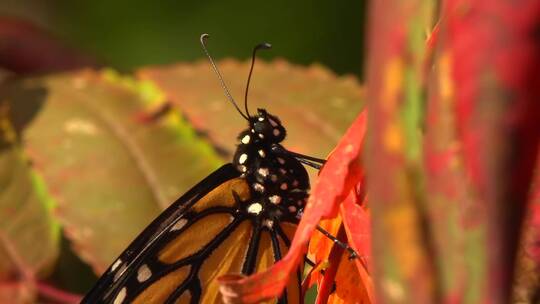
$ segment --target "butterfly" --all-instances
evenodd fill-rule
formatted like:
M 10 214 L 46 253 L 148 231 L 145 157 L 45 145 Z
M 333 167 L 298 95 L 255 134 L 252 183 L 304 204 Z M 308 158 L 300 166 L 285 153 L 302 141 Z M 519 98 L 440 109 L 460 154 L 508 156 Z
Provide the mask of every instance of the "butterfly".
M 245 113 L 241 111 L 231 95 L 206 47 L 207 34 L 202 34 L 201 44 L 229 100 L 246 120 L 248 127 L 238 135 L 238 145 L 232 161 L 218 169 L 200 182 L 159 215 L 127 248 L 106 271 L 80 303 L 221 303 L 221 298 L 216 278 L 229 273 L 241 273 L 247 275 L 265 270 L 285 255 L 290 245 L 310 188 L 309 178 L 303 163 L 319 169 L 324 160 L 306 156 L 288 151 L 280 144 L 286 138 L 286 131 L 279 118 L 260 108 L 255 115 L 250 115 L 247 103 L 248 90 L 257 50 L 270 47 L 270 44 L 261 44 L 254 48 L 245 97 Z M 301 303 L 301 269 L 298 269 L 296 277 L 292 277 L 278 303 Z

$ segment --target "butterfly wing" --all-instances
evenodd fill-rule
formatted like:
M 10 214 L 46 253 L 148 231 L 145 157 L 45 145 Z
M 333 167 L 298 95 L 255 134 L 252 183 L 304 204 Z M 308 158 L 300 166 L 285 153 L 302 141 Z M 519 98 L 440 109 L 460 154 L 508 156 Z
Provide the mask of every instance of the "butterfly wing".
M 151 223 L 130 245 L 109 268 L 90 292 L 84 298 L 81 303 L 220 303 L 220 298 L 216 278 L 228 273 L 249 273 L 262 271 L 272 265 L 286 253 L 296 227 L 295 223 L 281 223 L 270 229 L 248 213 L 239 211 L 254 203 L 248 186 L 245 180 L 231 164 L 227 164 L 214 172 L 177 200 Z M 280 303 L 300 303 L 299 278 L 291 280 L 285 296 L 280 299 Z

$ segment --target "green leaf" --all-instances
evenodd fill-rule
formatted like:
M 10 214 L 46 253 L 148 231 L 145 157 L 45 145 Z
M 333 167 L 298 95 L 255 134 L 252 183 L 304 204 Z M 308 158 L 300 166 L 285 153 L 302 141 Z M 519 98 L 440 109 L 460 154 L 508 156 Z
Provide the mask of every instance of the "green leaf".
M 51 209 L 54 203 L 48 196 L 44 185 L 41 179 L 29 169 L 27 161 L 17 146 L 0 150 L 0 219 L 0 275 L 0 279 L 8 279 L 12 277 L 23 277 L 45 276 L 58 256 L 60 227 L 51 216 Z
M 140 113 L 158 107 L 163 102 L 159 93 L 150 86 L 116 76 L 112 73 L 86 72 L 32 79 L 25 82 L 26 87 L 47 87 L 48 93 L 45 106 L 25 133 L 27 151 L 58 202 L 56 214 L 64 226 L 66 236 L 72 241 L 75 251 L 100 274 L 110 263 L 147 224 L 164 208 L 196 183 L 215 169 L 221 162 L 210 146 L 201 141 L 177 114 L 169 112 L 158 120 L 144 124 L 137 118 Z
M 41 107 L 46 92 L 42 87 L 26 88 L 19 82 L 4 82 L 0 87 L 0 242 L 0 280 L 4 281 L 0 293 L 0 298 L 8 295 L 4 287 L 10 284 L 14 286 L 25 285 L 29 288 L 17 289 L 13 287 L 15 294 L 22 295 L 21 291 L 31 298 L 34 291 L 31 287 L 34 283 L 35 278 L 42 278 L 48 274 L 58 255 L 59 247 L 59 225 L 53 218 L 51 213 L 54 203 L 48 195 L 46 188 L 41 179 L 29 166 L 29 161 L 20 147 L 21 133 L 34 117 Z

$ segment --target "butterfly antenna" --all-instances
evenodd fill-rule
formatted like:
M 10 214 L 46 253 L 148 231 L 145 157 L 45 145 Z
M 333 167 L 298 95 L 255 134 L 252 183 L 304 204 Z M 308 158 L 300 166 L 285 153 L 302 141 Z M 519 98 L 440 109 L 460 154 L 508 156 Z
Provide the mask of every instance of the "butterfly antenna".
M 240 109 L 231 94 L 224 81 L 222 76 L 217 67 L 213 59 L 209 53 L 206 46 L 206 41 L 209 37 L 209 35 L 205 33 L 200 36 L 200 41 L 203 49 L 210 62 L 213 69 L 216 74 L 217 75 L 223 89 L 228 99 L 233 105 L 236 109 L 245 119 L 249 121 L 249 114 L 247 117 Z
M 245 91 L 245 98 L 244 102 L 245 110 L 247 115 L 250 116 L 248 108 L 248 101 L 247 103 L 248 97 L 248 92 L 251 78 L 254 67 L 256 56 L 257 51 L 261 49 L 269 49 L 272 47 L 271 44 L 265 42 L 260 44 L 259 44 L 254 47 L 252 55 L 251 65 L 249 73 Z

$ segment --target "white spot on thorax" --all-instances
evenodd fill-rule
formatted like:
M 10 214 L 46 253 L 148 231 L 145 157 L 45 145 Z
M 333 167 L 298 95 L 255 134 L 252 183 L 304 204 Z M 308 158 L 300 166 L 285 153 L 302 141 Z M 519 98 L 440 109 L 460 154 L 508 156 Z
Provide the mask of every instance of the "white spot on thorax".
M 277 195 L 273 195 L 269 197 L 269 201 L 274 204 L 279 204 L 281 201 L 281 197 Z
M 254 189 L 258 192 L 264 192 L 265 190 L 264 186 L 258 183 L 254 183 L 253 186 Z
M 240 164 L 244 164 L 248 157 L 248 155 L 246 154 L 241 154 L 239 158 L 239 162 Z
M 259 214 L 263 209 L 262 205 L 259 203 L 254 203 L 250 205 L 247 210 L 249 214 L 250 213 L 255 214 Z
M 269 169 L 267 168 L 260 168 L 259 167 L 258 172 L 261 176 L 266 177 L 269 173 Z
M 264 158 L 266 155 L 265 151 L 261 149 L 262 150 L 258 150 L 258 154 L 262 157 Z
M 126 298 L 127 292 L 126 286 L 125 288 L 124 286 L 118 293 L 115 298 L 113 302 L 113 304 L 121 304 L 124 300 Z
M 141 283 L 149 279 L 152 275 L 152 273 L 148 266 L 145 264 L 144 264 L 138 269 L 137 274 L 137 281 Z
M 188 220 L 183 218 L 179 220 L 170 228 L 170 231 L 176 231 L 182 229 L 188 222 Z
M 264 221 L 264 226 L 268 227 L 268 228 L 272 229 L 274 224 L 274 221 L 267 219 L 265 220 Z
M 241 140 L 242 143 L 244 144 L 248 144 L 250 141 L 250 135 L 245 135 Z
M 264 139 L 264 135 L 261 133 L 258 134 L 259 138 Z
M 259 117 L 258 120 L 260 121 L 264 121 L 264 117 Z

